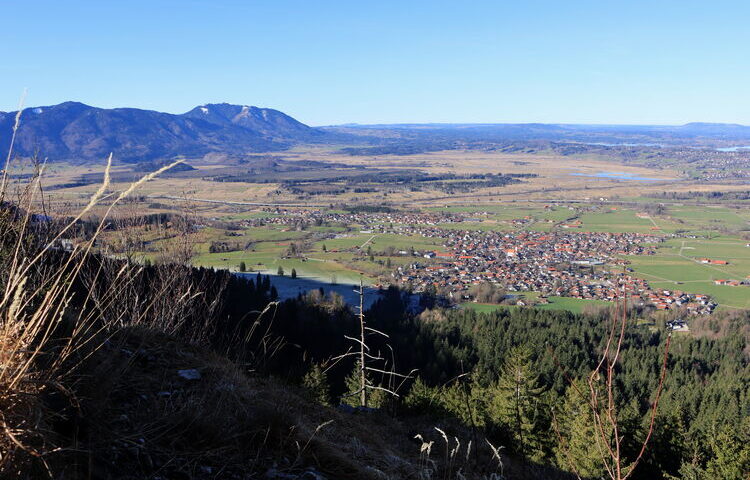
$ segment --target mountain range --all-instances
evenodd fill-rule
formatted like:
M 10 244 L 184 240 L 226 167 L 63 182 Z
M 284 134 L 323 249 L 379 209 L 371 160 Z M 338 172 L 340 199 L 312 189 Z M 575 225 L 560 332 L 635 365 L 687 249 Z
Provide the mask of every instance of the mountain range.
M 197 107 L 183 114 L 172 114 L 133 108 L 102 109 L 75 102 L 65 102 L 58 105 L 23 109 L 14 147 L 14 154 L 23 157 L 38 155 L 53 161 L 59 160 L 80 161 L 101 160 L 112 152 L 119 161 L 138 162 L 167 159 L 179 156 L 196 157 L 215 152 L 234 154 L 285 149 L 296 143 L 321 141 L 332 134 L 308 126 L 279 111 L 267 108 L 226 104 L 208 104 Z M 0 112 L 0 151 L 7 152 L 10 145 L 11 134 L 17 112 Z
M 200 105 L 181 115 L 133 108 L 103 109 L 76 102 L 66 102 L 52 106 L 29 108 L 22 111 L 21 120 L 14 147 L 14 154 L 23 157 L 37 156 L 53 161 L 64 160 L 78 162 L 101 161 L 112 152 L 117 160 L 130 163 L 159 162 L 177 157 L 196 158 L 212 153 L 240 156 L 252 152 L 279 151 L 301 143 L 314 143 L 388 146 L 387 152 L 399 151 L 412 152 L 427 144 L 430 150 L 453 148 L 470 143 L 491 143 L 540 141 L 555 142 L 588 142 L 596 144 L 701 146 L 705 147 L 722 146 L 734 141 L 746 146 L 750 140 L 750 127 L 736 124 L 692 123 L 679 126 L 619 125 L 521 124 L 430 124 L 346 125 L 315 128 L 308 126 L 277 110 L 225 103 Z M 0 112 L 0 152 L 3 156 L 8 150 L 17 112 Z
M 466 139 L 503 140 L 519 139 L 565 141 L 565 140 L 584 141 L 605 135 L 612 135 L 630 138 L 638 136 L 655 140 L 741 140 L 750 139 L 750 126 L 737 124 L 692 122 L 682 125 L 644 125 L 590 124 L 501 123 L 473 124 L 449 123 L 403 124 L 350 124 L 327 128 L 350 131 L 387 131 L 426 136 L 448 135 Z

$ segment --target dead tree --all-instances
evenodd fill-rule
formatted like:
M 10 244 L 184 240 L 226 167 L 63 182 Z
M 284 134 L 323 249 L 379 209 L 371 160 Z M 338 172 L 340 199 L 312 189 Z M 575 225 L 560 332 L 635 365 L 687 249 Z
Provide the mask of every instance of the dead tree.
M 359 294 L 359 338 L 343 336 L 357 345 L 357 351 L 350 347 L 347 352 L 332 359 L 332 363 L 326 370 L 330 369 L 336 362 L 349 357 L 357 357 L 359 366 L 359 387 L 356 391 L 347 393 L 343 398 L 355 396 L 359 396 L 359 406 L 366 409 L 368 405 L 369 391 L 380 390 L 396 398 L 400 397 L 397 392 L 406 380 L 410 379 L 417 370 L 413 370 L 406 375 L 395 373 L 395 362 L 391 364 L 390 370 L 386 370 L 388 361 L 378 352 L 374 355 L 367 343 L 367 337 L 371 335 L 379 335 L 387 339 L 391 338 L 387 334 L 366 325 L 364 311 L 364 290 L 362 277 L 360 275 Z M 395 388 L 392 383 L 387 387 L 372 384 L 368 379 L 368 372 L 380 374 L 392 380 L 397 378 L 402 380 Z M 383 362 L 383 368 L 374 367 L 373 362 Z
M 573 380 L 566 374 L 553 354 L 554 361 L 563 374 L 566 380 L 581 398 L 588 398 L 588 408 L 592 415 L 594 431 L 594 442 L 608 476 L 611 480 L 626 480 L 631 476 L 644 456 L 654 429 L 658 406 L 667 371 L 668 357 L 672 335 L 671 329 L 668 332 L 658 382 L 650 409 L 648 430 L 641 444 L 635 459 L 630 462 L 622 454 L 623 437 L 619 422 L 615 388 L 616 366 L 621 354 L 628 321 L 628 312 L 624 286 L 622 302 L 616 302 L 611 314 L 607 339 L 597 364 L 588 377 L 587 382 L 588 392 L 581 391 Z M 553 410 L 553 427 L 563 448 L 568 449 L 557 425 L 557 421 Z M 576 464 L 571 460 L 570 451 L 565 452 L 572 470 L 580 480 Z

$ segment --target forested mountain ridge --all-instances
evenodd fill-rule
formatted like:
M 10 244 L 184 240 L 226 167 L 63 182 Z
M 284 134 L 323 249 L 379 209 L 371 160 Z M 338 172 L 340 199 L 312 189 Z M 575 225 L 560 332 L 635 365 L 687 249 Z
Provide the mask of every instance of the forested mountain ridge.
M 178 115 L 134 108 L 118 108 L 108 109 L 93 107 L 77 102 L 66 102 L 57 105 L 27 108 L 22 111 L 20 124 L 14 144 L 14 154 L 28 157 L 38 154 L 52 161 L 63 160 L 82 162 L 105 158 L 111 151 L 118 160 L 134 162 L 167 159 L 179 156 L 195 157 L 214 152 L 233 154 L 284 149 L 297 142 L 325 139 L 329 134 L 308 126 L 277 110 L 239 105 L 221 104 L 203 105 L 183 114 Z M 0 150 L 8 151 L 17 112 L 0 112 Z

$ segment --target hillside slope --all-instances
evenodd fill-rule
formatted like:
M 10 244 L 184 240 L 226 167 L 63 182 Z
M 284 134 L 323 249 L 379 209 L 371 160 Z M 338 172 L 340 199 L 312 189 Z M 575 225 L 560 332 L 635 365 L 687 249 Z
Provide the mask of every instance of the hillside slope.
M 304 391 L 272 378 L 249 375 L 221 356 L 162 334 L 140 329 L 126 329 L 117 333 L 86 363 L 77 383 L 75 403 L 59 395 L 46 403 L 55 408 L 47 418 L 61 420 L 50 424 L 62 449 L 47 460 L 58 478 L 274 479 L 295 480 L 445 478 L 488 478 L 490 474 L 503 472 L 510 479 L 564 479 L 573 477 L 548 467 L 533 467 L 503 455 L 503 466 L 494 460 L 483 438 L 456 423 L 427 417 L 410 417 L 407 423 L 380 411 L 362 412 L 346 411 L 317 404 Z M 435 426 L 448 433 L 451 450 L 457 448 L 457 454 L 448 462 L 445 443 Z M 420 454 L 421 444 L 414 435 L 419 434 L 435 444 L 431 451 Z M 473 436 L 474 448 L 466 450 Z

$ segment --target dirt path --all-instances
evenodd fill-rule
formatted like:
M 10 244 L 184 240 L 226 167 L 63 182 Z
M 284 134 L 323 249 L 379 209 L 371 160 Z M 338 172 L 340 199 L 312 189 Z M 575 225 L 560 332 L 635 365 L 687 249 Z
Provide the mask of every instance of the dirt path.
M 379 234 L 375 234 L 371 236 L 366 242 L 362 244 L 359 248 L 362 249 L 374 239 Z

